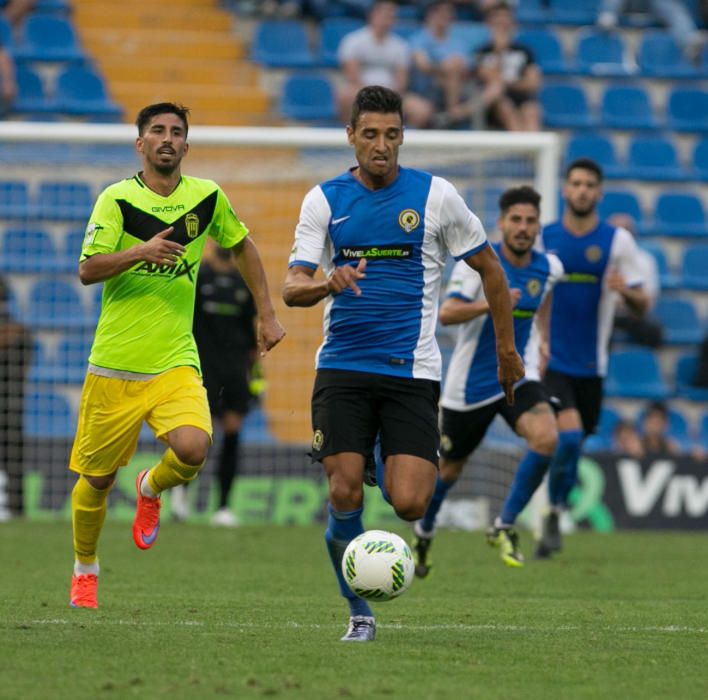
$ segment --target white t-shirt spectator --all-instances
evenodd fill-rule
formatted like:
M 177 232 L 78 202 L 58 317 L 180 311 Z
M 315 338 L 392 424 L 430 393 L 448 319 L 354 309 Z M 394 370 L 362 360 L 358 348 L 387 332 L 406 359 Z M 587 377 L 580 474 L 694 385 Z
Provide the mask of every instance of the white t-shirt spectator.
M 408 67 L 410 63 L 410 51 L 406 42 L 395 34 L 387 34 L 382 41 L 378 41 L 369 27 L 364 27 L 347 35 L 342 39 L 338 51 L 338 59 L 341 64 L 352 59 L 360 65 L 362 85 L 379 85 L 390 88 L 395 89 L 395 73 L 397 69 Z

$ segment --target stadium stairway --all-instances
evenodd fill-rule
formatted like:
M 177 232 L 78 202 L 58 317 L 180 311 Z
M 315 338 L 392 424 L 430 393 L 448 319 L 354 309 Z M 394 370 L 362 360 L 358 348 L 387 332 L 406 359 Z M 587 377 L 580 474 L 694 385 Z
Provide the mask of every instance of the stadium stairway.
M 190 106 L 195 123 L 211 125 L 263 125 L 269 123 L 269 98 L 258 84 L 258 69 L 247 60 L 244 42 L 233 30 L 233 15 L 218 7 L 218 0 L 131 0 L 81 0 L 74 3 L 73 20 L 84 45 L 95 60 L 109 84 L 112 96 L 125 110 L 126 119 L 132 121 L 141 107 L 152 102 L 174 100 Z

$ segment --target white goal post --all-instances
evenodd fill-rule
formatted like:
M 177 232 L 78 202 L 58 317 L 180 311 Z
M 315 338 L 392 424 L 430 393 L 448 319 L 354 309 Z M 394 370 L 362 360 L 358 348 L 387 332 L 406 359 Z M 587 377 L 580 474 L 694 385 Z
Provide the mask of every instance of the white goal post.
M 1 267 L 18 320 L 30 326 L 35 352 L 24 386 L 24 429 L 8 437 L 0 463 L 0 520 L 17 498 L 17 477 L 25 479 L 25 498 L 30 514 L 66 513 L 71 480 L 66 468 L 79 403 L 81 367 L 85 367 L 86 354 L 70 358 L 61 348 L 83 348 L 81 335 L 90 337 L 97 314 L 97 290 L 80 286 L 76 274 L 77 254 L 68 243 L 80 240 L 92 204 L 46 205 L 43 183 L 77 183 L 90 191 L 91 202 L 107 184 L 133 175 L 140 167 L 134 148 L 136 126 L 127 124 L 0 122 L 0 261 L 6 264 L 4 245 L 8 231 L 44 232 L 54 248 L 40 266 L 32 259 L 28 268 Z M 306 522 L 309 510 L 321 506 L 323 489 L 318 470 L 311 466 L 306 456 L 310 439 L 309 399 L 314 375 L 313 358 L 321 338 L 322 308 L 288 309 L 279 298 L 299 209 L 305 193 L 318 182 L 334 177 L 353 165 L 354 159 L 344 129 L 194 126 L 189 129 L 190 150 L 183 166 L 185 173 L 214 179 L 224 188 L 238 215 L 251 230 L 264 263 L 276 309 L 288 333 L 286 344 L 269 355 L 263 363 L 268 388 L 243 431 L 242 478 L 237 481 L 234 507 L 247 523 L 252 512 L 272 522 Z M 542 221 L 547 222 L 557 218 L 560 140 L 555 133 L 526 133 L 407 130 L 399 158 L 402 165 L 424 169 L 451 180 L 493 237 L 499 193 L 511 185 L 532 184 L 542 195 Z M 476 468 L 468 487 L 461 482 L 455 496 L 483 498 L 494 511 L 513 474 L 519 450 L 511 435 L 500 430 L 476 456 Z M 49 322 L 32 323 L 35 288 L 48 279 L 74 288 L 84 308 L 86 325 Z M 209 464 L 198 489 L 194 489 L 195 510 L 206 518 L 212 503 Z M 25 191 L 28 208 L 6 207 L 2 187 L 19 183 Z M 148 438 L 142 440 L 137 459 L 145 466 L 160 448 Z M 131 487 L 127 477 L 127 496 L 116 489 L 116 508 L 120 513 Z M 450 351 L 451 337 L 440 335 L 443 356 Z M 50 256 L 63 257 L 63 263 L 53 269 Z M 65 412 L 54 416 L 55 405 Z M 13 439 L 22 445 L 13 451 Z M 459 516 L 451 511 L 453 525 Z

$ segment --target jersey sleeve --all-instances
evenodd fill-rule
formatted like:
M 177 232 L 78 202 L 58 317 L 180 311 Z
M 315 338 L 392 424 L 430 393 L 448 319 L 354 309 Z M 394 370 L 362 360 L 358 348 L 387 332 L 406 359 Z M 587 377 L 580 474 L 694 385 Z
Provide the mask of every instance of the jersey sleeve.
M 546 254 L 549 265 L 549 272 L 547 286 L 547 291 L 550 291 L 555 284 L 563 278 L 565 271 L 561 261 L 555 254 Z
M 247 227 L 241 222 L 235 213 L 227 197 L 221 188 L 217 187 L 217 196 L 211 228 L 209 234 L 218 243 L 225 248 L 232 248 L 240 242 L 248 235 L 249 231 Z
M 624 228 L 618 227 L 615 234 L 610 253 L 610 266 L 616 269 L 623 276 L 628 287 L 640 287 L 643 285 L 644 275 L 641 267 L 639 249 L 631 233 Z
M 123 215 L 115 199 L 108 190 L 104 190 L 99 196 L 95 204 L 87 226 L 80 256 L 80 262 L 96 254 L 106 254 L 115 252 L 118 248 L 123 232 Z
M 464 260 L 459 260 L 453 268 L 452 273 L 446 289 L 446 298 L 457 298 L 467 302 L 475 301 L 479 294 L 481 287 L 481 277 L 476 271 L 470 268 Z
M 476 253 L 489 244 L 483 225 L 477 216 L 471 212 L 460 195 L 451 183 L 436 177 L 442 188 L 440 219 L 443 238 L 450 253 L 456 260 L 461 260 Z
M 295 231 L 295 240 L 290 255 L 288 267 L 303 266 L 315 269 L 320 265 L 327 240 L 329 221 L 331 217 L 331 210 L 328 202 L 321 188 L 317 186 L 308 192 L 303 201 L 299 219 Z

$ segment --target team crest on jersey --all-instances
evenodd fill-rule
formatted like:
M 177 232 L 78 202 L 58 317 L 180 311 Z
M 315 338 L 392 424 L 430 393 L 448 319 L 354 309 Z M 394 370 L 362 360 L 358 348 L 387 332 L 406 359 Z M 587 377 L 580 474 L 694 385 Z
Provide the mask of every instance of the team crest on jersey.
M 602 258 L 603 254 L 601 247 L 596 245 L 590 245 L 585 251 L 585 256 L 588 261 L 592 263 L 596 263 Z
M 315 431 L 313 436 L 312 445 L 313 450 L 317 450 L 318 451 L 322 448 L 324 440 L 324 436 L 322 431 L 319 429 Z
M 533 297 L 538 295 L 541 291 L 541 282 L 537 279 L 530 279 L 526 285 L 526 290 L 529 295 Z
M 398 222 L 402 229 L 407 233 L 409 233 L 415 229 L 420 223 L 420 216 L 414 209 L 404 209 L 399 215 Z
M 190 239 L 196 238 L 199 232 L 199 219 L 197 215 L 193 213 L 190 213 L 185 216 L 185 224 L 187 235 Z

